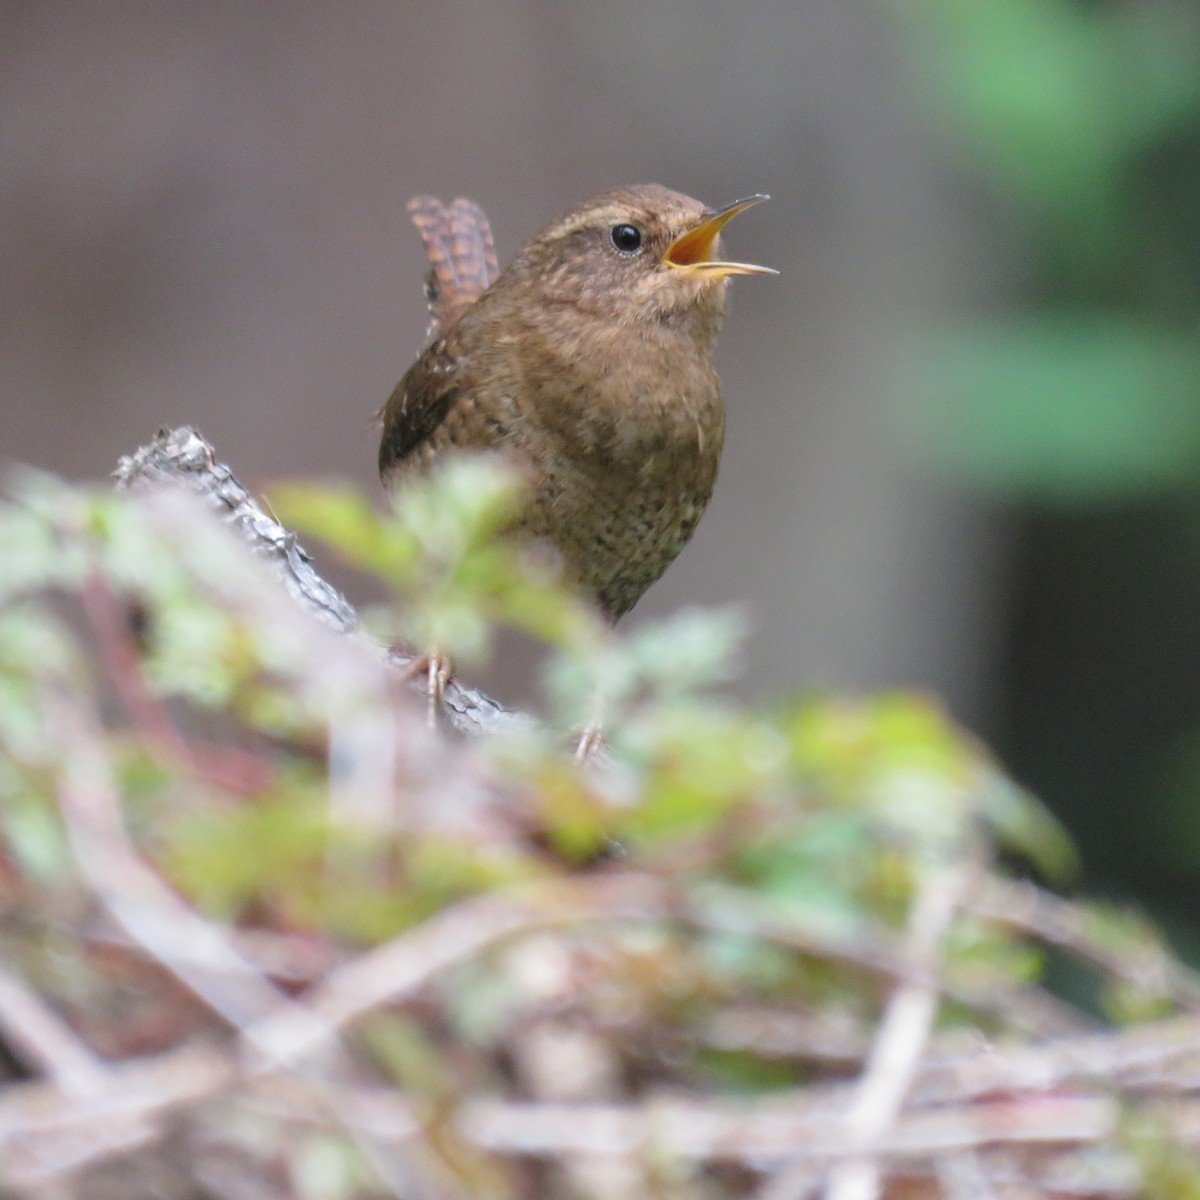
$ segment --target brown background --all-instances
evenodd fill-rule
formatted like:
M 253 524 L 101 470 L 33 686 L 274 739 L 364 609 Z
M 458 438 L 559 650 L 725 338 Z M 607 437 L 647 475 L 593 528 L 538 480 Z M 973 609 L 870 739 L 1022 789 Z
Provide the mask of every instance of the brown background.
M 378 496 L 369 419 L 421 345 L 420 250 L 403 210 L 414 191 L 473 195 L 489 208 L 503 258 L 566 205 L 614 183 L 657 181 L 717 204 L 760 189 L 776 197 L 730 230 L 737 255 L 778 266 L 780 280 L 739 280 L 719 354 L 731 419 L 716 498 L 693 543 L 635 613 L 634 621 L 691 603 L 744 603 L 754 624 L 742 688 L 753 695 L 898 684 L 938 689 L 968 722 L 987 709 L 1004 528 L 932 480 L 896 448 L 891 419 L 906 333 L 926 315 L 953 307 L 980 252 L 939 163 L 940 149 L 912 99 L 898 34 L 868 0 L 594 4 L 501 0 L 447 2 L 17 3 L 0 4 L 0 455 L 91 480 L 163 425 L 194 422 L 252 487 L 292 474 L 351 478 Z

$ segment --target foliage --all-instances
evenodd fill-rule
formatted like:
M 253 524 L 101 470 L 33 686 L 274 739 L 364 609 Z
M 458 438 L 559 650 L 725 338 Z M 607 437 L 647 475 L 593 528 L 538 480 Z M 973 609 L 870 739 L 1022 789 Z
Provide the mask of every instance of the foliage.
M 1113 1018 L 1180 1014 L 1196 997 L 1151 932 L 1109 913 L 1042 930 L 990 864 L 996 839 L 1056 872 L 1069 868 L 1070 850 L 1049 818 L 925 697 L 807 698 L 771 712 L 749 711 L 721 694 L 740 635 L 736 616 L 690 611 L 621 635 L 557 583 L 550 563 L 498 536 L 513 505 L 512 484 L 487 463 L 459 462 L 414 490 L 397 516 L 380 516 L 350 492 L 280 489 L 277 508 L 392 592 L 370 626 L 472 663 L 486 654 L 497 626 L 512 626 L 550 646 L 541 714 L 472 743 L 430 731 L 423 706 L 376 645 L 325 630 L 207 510 L 179 494 L 111 495 L 25 474 L 0 509 L 0 929 L 10 981 L 62 1014 L 30 1045 L 0 985 L 0 1025 L 29 1082 L 45 1075 L 59 1123 L 32 1126 L 0 1095 L 0 1152 L 0 1178 L 29 1190 L 82 1170 L 86 1195 L 100 1195 L 110 1147 L 137 1149 L 132 1176 L 145 1171 L 160 1112 L 176 1112 L 175 1168 L 230 1197 L 409 1195 L 413 1178 L 452 1196 L 589 1195 L 599 1187 L 574 1150 L 606 1129 L 583 1118 L 554 1125 L 555 1104 L 643 1104 L 664 1093 L 765 1105 L 861 1066 L 880 1016 L 907 987 L 944 993 L 938 1029 L 908 1035 L 952 1049 L 968 1029 L 1002 1043 L 1045 1033 L 1031 990 L 1040 971 L 1039 939 L 1087 956 L 1113 984 Z M 781 1160 L 666 1123 L 663 1145 L 625 1162 L 645 1195 L 743 1195 Z M 570 731 L 594 712 L 601 696 L 606 746 L 585 768 L 570 760 Z M 126 1175 L 114 1195 L 142 1195 Z M 94 1098 L 121 1094 L 120 1113 Z M 105 1059 L 125 1060 L 122 1085 Z
M 919 352 L 920 369 L 904 411 L 907 432 L 935 460 L 971 486 L 1039 502 L 1067 504 L 1123 500 L 1171 489 L 1189 491 L 1200 449 L 1196 316 L 1200 295 L 1200 245 L 1193 216 L 1200 196 L 1200 26 L 1194 6 L 1172 3 L 1134 4 L 1054 0 L 903 0 L 892 6 L 907 34 L 918 87 L 973 178 L 986 188 L 1017 265 L 1014 286 L 995 311 L 933 331 Z

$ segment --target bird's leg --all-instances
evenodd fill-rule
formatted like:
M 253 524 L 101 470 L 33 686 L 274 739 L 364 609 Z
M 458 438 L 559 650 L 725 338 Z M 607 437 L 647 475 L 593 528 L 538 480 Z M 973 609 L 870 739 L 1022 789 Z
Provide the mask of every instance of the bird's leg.
M 440 710 L 444 701 L 446 687 L 453 673 L 452 664 L 449 657 L 436 650 L 429 654 L 426 676 L 426 686 L 428 706 L 427 718 L 430 728 L 436 728 Z
M 604 707 L 602 691 L 598 687 L 593 697 L 591 715 L 582 730 L 575 752 L 575 760 L 579 765 L 586 764 L 603 743 L 603 713 Z
M 405 671 L 405 676 L 411 680 L 424 675 L 427 704 L 427 719 L 430 728 L 437 728 L 438 717 L 444 698 L 446 687 L 453 675 L 453 667 L 450 658 L 438 649 L 435 648 L 412 659 Z
M 588 724 L 581 732 L 580 738 L 575 751 L 575 761 L 581 765 L 587 763 L 603 742 L 603 728 L 599 725 Z

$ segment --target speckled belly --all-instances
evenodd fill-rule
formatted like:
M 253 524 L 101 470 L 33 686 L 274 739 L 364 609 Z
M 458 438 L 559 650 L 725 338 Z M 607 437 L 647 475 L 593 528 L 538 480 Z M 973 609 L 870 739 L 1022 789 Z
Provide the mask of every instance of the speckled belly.
M 532 495 L 522 525 L 530 536 L 543 538 L 556 546 L 563 555 L 565 574 L 615 620 L 628 612 L 674 560 L 690 538 L 707 505 L 716 471 L 706 479 L 681 487 L 680 480 L 654 480 L 629 488 L 589 489 L 577 499 L 568 487 L 565 493 Z

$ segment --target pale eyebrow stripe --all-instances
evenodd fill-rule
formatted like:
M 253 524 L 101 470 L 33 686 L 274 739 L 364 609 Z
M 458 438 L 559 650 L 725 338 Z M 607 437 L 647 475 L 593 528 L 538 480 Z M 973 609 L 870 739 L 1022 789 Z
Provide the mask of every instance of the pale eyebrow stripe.
M 649 222 L 648 216 L 641 212 L 632 212 L 627 208 L 613 206 L 602 210 L 581 214 L 571 219 L 550 227 L 545 233 L 550 237 L 559 237 L 589 230 L 599 225 L 623 222 L 635 223 L 645 227 Z

